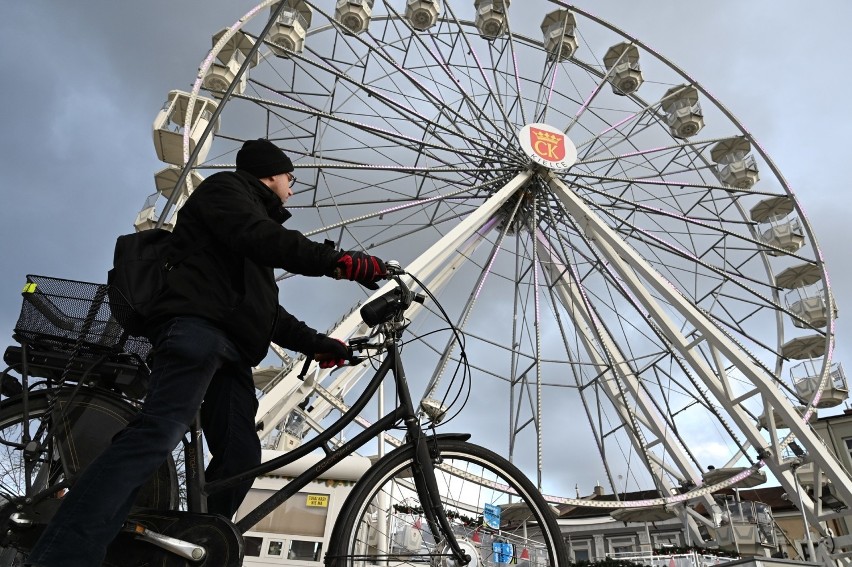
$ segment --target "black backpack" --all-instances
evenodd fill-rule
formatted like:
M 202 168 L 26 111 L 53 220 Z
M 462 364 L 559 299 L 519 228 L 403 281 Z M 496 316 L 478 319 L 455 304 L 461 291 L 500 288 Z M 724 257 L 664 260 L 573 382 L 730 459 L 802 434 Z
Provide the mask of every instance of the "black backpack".
M 129 335 L 140 336 L 144 334 L 144 326 L 155 300 L 166 286 L 166 273 L 186 257 L 188 253 L 172 257 L 171 232 L 160 228 L 156 228 L 119 236 L 116 242 L 114 254 L 113 267 L 108 273 L 107 280 L 109 287 L 108 294 L 114 318 L 122 325 Z

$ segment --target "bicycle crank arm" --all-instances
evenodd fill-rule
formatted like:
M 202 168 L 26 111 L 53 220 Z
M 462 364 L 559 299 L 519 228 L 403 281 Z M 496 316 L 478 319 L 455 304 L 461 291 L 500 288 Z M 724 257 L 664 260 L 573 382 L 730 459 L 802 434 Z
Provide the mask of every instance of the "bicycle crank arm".
M 131 524 L 125 527 L 125 530 L 135 534 L 136 538 L 152 544 L 183 558 L 196 562 L 202 561 L 206 555 L 206 550 L 202 547 L 193 543 L 168 536 L 152 531 L 139 524 Z

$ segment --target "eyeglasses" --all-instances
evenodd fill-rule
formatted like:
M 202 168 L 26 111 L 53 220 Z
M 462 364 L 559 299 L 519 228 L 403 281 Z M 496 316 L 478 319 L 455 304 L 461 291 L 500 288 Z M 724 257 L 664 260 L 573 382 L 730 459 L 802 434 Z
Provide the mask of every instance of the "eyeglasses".
M 293 185 L 296 183 L 297 177 L 291 173 L 288 173 L 290 184 Z

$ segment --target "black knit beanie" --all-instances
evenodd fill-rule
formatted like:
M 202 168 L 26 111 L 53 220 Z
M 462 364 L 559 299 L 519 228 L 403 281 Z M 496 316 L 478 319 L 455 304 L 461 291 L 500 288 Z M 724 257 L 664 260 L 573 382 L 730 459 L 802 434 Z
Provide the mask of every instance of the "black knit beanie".
M 279 148 L 268 140 L 263 138 L 254 140 L 247 140 L 237 154 L 236 159 L 236 169 L 245 171 L 259 178 L 265 178 L 280 174 L 294 171 L 294 167 L 289 157 Z

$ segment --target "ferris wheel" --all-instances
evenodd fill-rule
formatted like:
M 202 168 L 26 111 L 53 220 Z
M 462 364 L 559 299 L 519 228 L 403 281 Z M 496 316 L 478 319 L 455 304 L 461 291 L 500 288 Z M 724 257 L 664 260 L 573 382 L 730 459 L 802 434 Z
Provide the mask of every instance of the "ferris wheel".
M 789 492 L 827 478 L 840 499 L 852 503 L 852 481 L 807 425 L 818 409 L 840 405 L 849 394 L 843 371 L 832 359 L 835 304 L 816 237 L 791 188 L 752 134 L 705 88 L 645 43 L 579 7 L 556 1 L 459 0 L 264 0 L 231 27 L 217 31 L 191 91 L 172 91 L 154 123 L 154 143 L 165 168 L 156 174 L 157 188 L 135 222 L 138 229 L 172 224 L 182 202 L 211 170 L 233 168 L 236 152 L 246 138 L 269 137 L 292 156 L 298 180 L 288 206 L 295 216 L 288 226 L 343 249 L 361 249 L 400 262 L 435 295 L 466 339 L 460 346 L 434 302 L 411 313 L 410 378 L 429 397 L 453 406 L 458 423 L 490 439 L 557 501 L 565 500 L 582 474 L 603 480 L 614 493 L 656 487 L 667 504 L 683 502 L 759 474 L 764 465 Z M 258 419 L 268 443 L 292 447 L 312 424 L 344 408 L 366 367 L 313 376 L 304 384 L 287 365 L 265 379 Z M 364 332 L 356 307 L 368 297 L 364 290 L 338 285 L 322 306 L 302 316 L 325 317 L 329 332 L 344 339 Z M 311 299 L 315 283 L 280 275 L 283 296 Z M 832 512 L 805 495 L 802 512 L 816 528 Z M 788 466 L 792 448 L 806 452 L 812 464 L 803 477 Z M 463 385 L 455 369 L 465 351 L 473 373 Z M 709 465 L 731 473 L 722 478 L 707 474 Z M 296 407 L 312 394 L 311 410 Z

